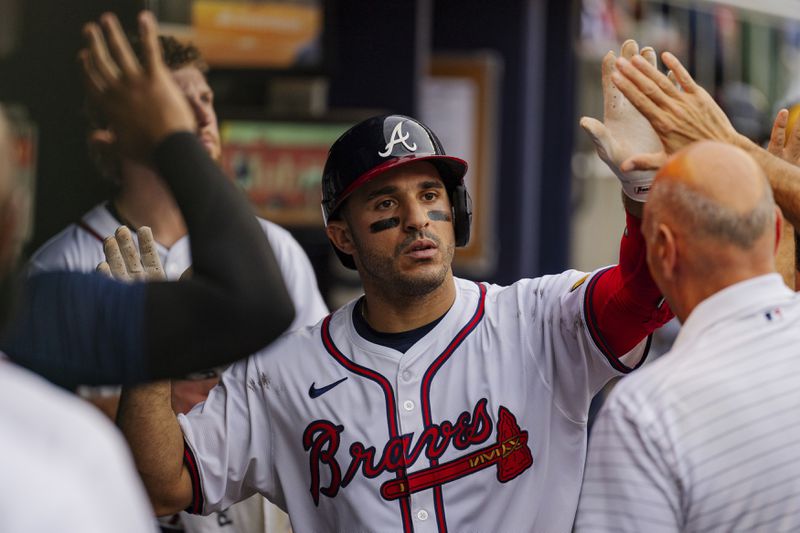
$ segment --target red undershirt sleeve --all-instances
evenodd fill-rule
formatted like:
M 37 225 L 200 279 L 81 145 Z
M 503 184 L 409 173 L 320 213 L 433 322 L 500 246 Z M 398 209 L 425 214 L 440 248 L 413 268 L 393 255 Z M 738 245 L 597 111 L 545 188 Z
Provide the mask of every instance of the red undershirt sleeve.
M 645 338 L 672 318 L 673 314 L 663 299 L 661 293 L 651 276 L 646 261 L 646 252 L 645 243 L 641 230 L 641 220 L 626 211 L 626 230 L 621 240 L 619 264 L 595 275 L 591 285 L 591 290 L 587 289 L 587 297 L 589 328 L 599 347 L 604 351 L 611 351 L 607 355 L 617 358 L 626 354 Z

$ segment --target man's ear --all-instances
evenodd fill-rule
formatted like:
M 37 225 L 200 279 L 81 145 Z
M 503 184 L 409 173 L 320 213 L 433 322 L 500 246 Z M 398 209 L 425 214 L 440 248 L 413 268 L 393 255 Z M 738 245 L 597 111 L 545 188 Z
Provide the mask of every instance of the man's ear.
M 354 255 L 356 248 L 349 228 L 346 222 L 342 220 L 334 220 L 328 222 L 326 229 L 326 233 L 330 241 L 342 252 L 349 255 Z
M 783 228 L 783 224 L 786 223 L 781 210 L 779 206 L 778 207 L 776 203 L 775 208 L 775 241 L 773 253 L 775 255 L 777 254 L 781 239 Z
M 670 281 L 674 280 L 677 274 L 678 262 L 678 253 L 676 236 L 667 225 L 662 223 L 657 225 L 655 237 L 653 240 L 654 251 L 654 255 L 659 264 L 664 279 Z

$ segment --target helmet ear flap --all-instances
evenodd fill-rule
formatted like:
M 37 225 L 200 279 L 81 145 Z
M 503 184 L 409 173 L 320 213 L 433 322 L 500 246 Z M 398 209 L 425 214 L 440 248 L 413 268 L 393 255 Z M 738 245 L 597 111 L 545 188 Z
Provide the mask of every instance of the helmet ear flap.
M 343 252 L 332 243 L 331 244 L 338 258 L 343 265 L 347 268 L 352 270 L 356 270 L 356 267 L 353 256 Z
M 472 218 L 472 203 L 471 198 L 466 188 L 462 183 L 452 187 L 450 196 L 453 213 L 455 240 L 455 245 L 459 247 L 466 246 L 469 241 Z

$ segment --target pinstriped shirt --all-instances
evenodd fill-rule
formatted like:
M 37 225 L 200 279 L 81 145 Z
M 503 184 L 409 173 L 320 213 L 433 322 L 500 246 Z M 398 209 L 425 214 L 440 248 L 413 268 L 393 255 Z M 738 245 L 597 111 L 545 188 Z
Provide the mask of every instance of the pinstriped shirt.
M 667 532 L 800 531 L 800 298 L 788 289 L 775 273 L 732 285 L 702 302 L 688 317 L 670 353 L 618 384 L 593 428 L 576 524 L 577 532 L 604 531 Z

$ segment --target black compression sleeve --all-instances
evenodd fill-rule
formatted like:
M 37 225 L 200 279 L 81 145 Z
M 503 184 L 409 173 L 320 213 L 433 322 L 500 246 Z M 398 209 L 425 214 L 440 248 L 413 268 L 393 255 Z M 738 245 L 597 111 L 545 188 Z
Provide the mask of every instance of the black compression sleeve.
M 194 134 L 186 132 L 173 134 L 159 144 L 154 154 L 156 167 L 171 189 L 185 219 L 191 240 L 193 275 L 189 281 L 154 283 L 147 285 L 145 296 L 144 343 L 150 375 L 154 378 L 180 376 L 192 371 L 228 363 L 256 351 L 278 337 L 293 321 L 294 309 L 268 241 L 244 197 L 209 157 Z

